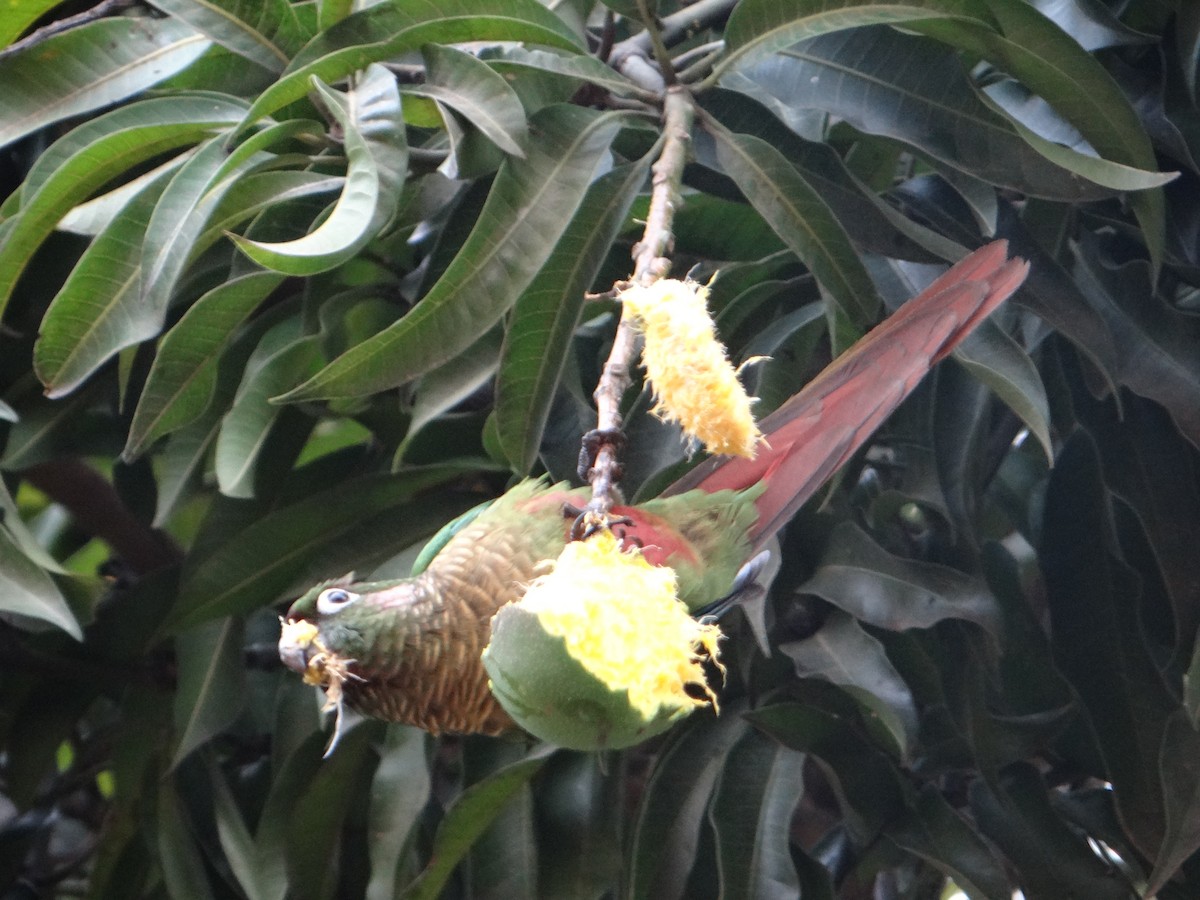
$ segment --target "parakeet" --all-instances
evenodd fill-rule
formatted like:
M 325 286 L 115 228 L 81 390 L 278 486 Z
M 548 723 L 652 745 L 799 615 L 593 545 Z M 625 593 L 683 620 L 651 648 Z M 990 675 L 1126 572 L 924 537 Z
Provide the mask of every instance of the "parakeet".
M 442 531 L 419 560 L 415 576 L 395 582 L 321 585 L 296 601 L 287 614 L 279 649 L 283 663 L 330 690 L 332 698 L 372 717 L 415 725 L 433 732 L 498 734 L 515 726 L 490 692 L 481 654 L 489 640 L 492 617 L 501 607 L 520 598 L 543 564 L 560 556 L 575 519 L 590 497 L 589 489 L 530 479 Z M 970 254 L 842 355 L 805 388 L 759 424 L 766 438 L 754 458 L 711 458 L 649 502 L 614 509 L 616 536 L 638 547 L 650 564 L 671 566 L 677 574 L 679 598 L 694 611 L 727 594 L 741 569 L 831 475 L 852 456 L 929 371 L 1021 284 L 1029 267 L 1022 259 L 1007 259 L 1007 244 L 999 240 Z

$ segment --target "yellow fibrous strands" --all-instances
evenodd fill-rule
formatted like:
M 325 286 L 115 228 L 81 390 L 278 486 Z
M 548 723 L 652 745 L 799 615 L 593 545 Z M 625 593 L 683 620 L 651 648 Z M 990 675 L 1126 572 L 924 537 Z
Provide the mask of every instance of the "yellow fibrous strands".
M 320 639 L 318 626 L 306 620 L 295 620 L 282 622 L 281 643 L 288 643 L 301 648 L 312 646 L 317 651 L 309 657 L 301 679 L 307 684 L 322 687 L 327 691 L 325 709 L 338 709 L 340 715 L 343 696 L 343 684 L 349 679 L 362 680 L 348 670 L 354 660 L 346 660 L 326 648 Z
M 648 286 L 637 285 L 622 292 L 619 299 L 635 314 L 645 337 L 642 359 L 657 401 L 655 412 L 666 420 L 678 422 L 688 436 L 698 440 L 712 453 L 753 457 L 761 437 L 751 412 L 751 403 L 718 337 L 707 307 L 708 287 L 689 280 L 661 279 Z
M 697 622 L 677 598 L 675 573 L 670 567 L 650 565 L 636 549 L 623 550 L 613 533 L 604 531 L 588 540 L 568 543 L 550 572 L 534 580 L 519 605 L 536 616 L 545 632 L 565 639 L 567 652 L 587 671 L 614 691 L 628 691 L 629 703 L 647 720 L 663 709 L 688 709 L 717 701 L 706 683 L 702 663 L 707 658 L 718 665 L 718 626 Z M 704 696 L 700 700 L 686 692 L 687 685 L 699 686 Z

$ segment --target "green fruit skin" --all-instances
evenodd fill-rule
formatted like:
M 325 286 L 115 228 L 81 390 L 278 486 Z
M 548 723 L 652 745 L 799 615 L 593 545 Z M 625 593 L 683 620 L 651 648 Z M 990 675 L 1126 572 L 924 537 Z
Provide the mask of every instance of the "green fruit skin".
M 506 712 L 524 729 L 536 737 L 565 748 L 584 751 L 619 749 L 631 746 L 663 732 L 695 709 L 690 702 L 685 707 L 661 708 L 648 720 L 630 704 L 626 689 L 613 689 L 584 668 L 567 650 L 565 638 L 547 633 L 536 615 L 513 603 L 502 608 L 493 618 L 491 642 L 483 654 L 483 662 L 491 681 L 491 690 Z

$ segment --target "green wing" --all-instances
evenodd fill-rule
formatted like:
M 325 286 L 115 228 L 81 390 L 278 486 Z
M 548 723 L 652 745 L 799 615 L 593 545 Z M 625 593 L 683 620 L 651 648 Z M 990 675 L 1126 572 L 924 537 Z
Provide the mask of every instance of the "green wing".
M 423 573 L 432 560 L 457 533 L 474 521 L 477 517 L 494 503 L 494 499 L 484 502 L 472 508 L 444 526 L 431 538 L 421 551 L 412 566 L 411 577 Z

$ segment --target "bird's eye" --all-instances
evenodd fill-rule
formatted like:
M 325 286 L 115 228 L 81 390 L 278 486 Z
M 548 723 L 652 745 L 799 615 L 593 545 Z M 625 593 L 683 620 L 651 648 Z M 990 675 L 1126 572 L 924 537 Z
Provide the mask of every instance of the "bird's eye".
M 341 588 L 329 588 L 319 594 L 317 600 L 317 613 L 329 615 L 340 610 L 358 599 L 359 595 Z

